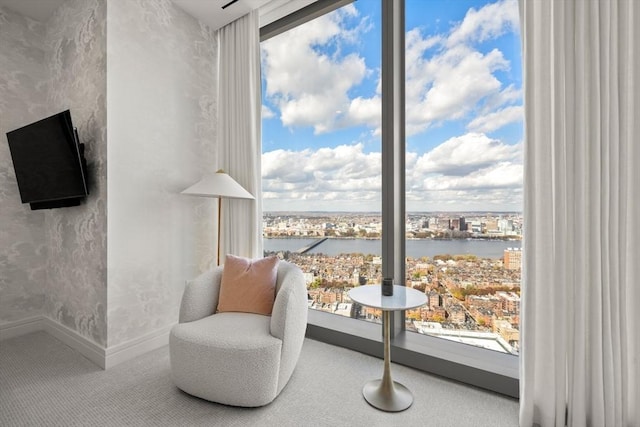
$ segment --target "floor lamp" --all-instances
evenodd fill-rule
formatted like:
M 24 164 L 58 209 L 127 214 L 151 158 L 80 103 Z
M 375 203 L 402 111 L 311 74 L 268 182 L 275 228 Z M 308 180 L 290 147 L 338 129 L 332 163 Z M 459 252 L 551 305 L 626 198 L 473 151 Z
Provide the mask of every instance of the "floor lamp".
M 220 265 L 221 209 L 222 205 L 221 202 L 222 198 L 247 199 L 256 199 L 246 190 L 232 178 L 222 170 L 219 170 L 213 175 L 206 176 L 196 183 L 181 192 L 181 194 L 203 197 L 218 198 L 218 222 L 217 245 L 217 265 Z

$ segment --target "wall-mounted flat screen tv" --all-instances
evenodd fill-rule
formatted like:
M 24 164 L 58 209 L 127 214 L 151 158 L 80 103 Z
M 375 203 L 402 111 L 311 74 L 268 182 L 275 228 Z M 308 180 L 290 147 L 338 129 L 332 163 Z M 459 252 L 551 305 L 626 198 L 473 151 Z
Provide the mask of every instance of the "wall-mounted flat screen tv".
M 70 111 L 66 110 L 62 112 L 9 132 L 7 136 L 22 203 L 30 203 L 32 209 L 44 209 L 78 205 L 88 193 L 86 177 L 86 163 L 84 159 L 84 145 L 79 143 L 76 130 L 73 126 Z

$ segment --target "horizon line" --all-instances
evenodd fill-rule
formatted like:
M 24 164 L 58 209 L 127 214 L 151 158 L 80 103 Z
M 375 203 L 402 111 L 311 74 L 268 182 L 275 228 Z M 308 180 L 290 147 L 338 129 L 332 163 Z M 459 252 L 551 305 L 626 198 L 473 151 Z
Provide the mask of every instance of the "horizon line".
M 325 214 L 348 213 L 363 213 L 361 214 L 370 213 L 381 214 L 381 211 L 339 211 L 341 210 L 334 211 L 312 210 L 263 210 L 263 214 L 266 213 L 321 213 Z M 431 211 L 406 211 L 407 214 L 414 213 L 477 213 L 513 213 L 522 214 L 522 211 L 513 211 L 491 210 L 472 210 L 468 211 L 456 210 L 447 211 L 441 210 L 433 210 Z

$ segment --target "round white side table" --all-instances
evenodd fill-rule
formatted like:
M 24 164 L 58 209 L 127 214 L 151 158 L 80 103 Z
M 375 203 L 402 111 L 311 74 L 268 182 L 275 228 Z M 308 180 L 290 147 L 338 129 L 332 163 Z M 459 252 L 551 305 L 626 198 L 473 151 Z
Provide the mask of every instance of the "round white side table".
M 392 380 L 390 369 L 390 313 L 393 311 L 406 310 L 419 307 L 427 303 L 427 299 L 425 294 L 414 289 L 402 286 L 394 285 L 392 296 L 382 296 L 381 285 L 365 285 L 351 289 L 348 294 L 353 301 L 359 304 L 373 308 L 381 309 L 383 314 L 384 371 L 383 376 L 381 380 L 373 380 L 366 383 L 363 389 L 363 396 L 369 404 L 383 411 L 394 412 L 402 411 L 410 407 L 413 401 L 413 396 L 406 386 Z

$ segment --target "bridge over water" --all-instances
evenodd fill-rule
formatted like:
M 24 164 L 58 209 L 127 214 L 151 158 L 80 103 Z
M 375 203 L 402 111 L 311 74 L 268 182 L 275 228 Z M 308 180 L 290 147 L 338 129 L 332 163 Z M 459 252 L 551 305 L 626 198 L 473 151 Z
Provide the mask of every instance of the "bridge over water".
M 306 246 L 295 251 L 295 253 L 299 254 L 303 254 L 314 248 L 322 243 L 328 239 L 329 238 L 325 237 L 320 239 L 319 239 Z

